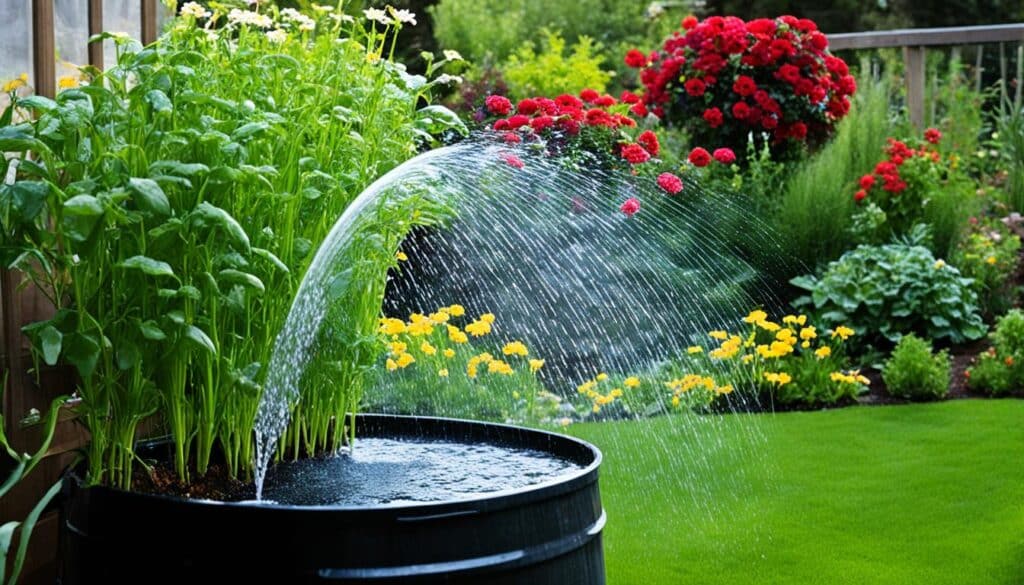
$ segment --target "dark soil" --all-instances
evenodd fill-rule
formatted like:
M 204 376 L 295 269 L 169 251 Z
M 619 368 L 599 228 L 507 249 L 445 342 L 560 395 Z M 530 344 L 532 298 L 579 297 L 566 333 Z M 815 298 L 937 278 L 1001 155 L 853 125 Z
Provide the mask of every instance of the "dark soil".
M 200 476 L 193 469 L 191 473 L 192 480 L 191 484 L 184 484 L 179 479 L 171 464 L 161 461 L 151 465 L 149 469 L 139 466 L 135 467 L 133 490 L 142 493 L 176 496 L 192 499 L 205 499 L 221 501 L 237 501 L 255 498 L 255 488 L 252 484 L 231 477 L 226 466 L 219 464 L 212 464 L 205 475 Z

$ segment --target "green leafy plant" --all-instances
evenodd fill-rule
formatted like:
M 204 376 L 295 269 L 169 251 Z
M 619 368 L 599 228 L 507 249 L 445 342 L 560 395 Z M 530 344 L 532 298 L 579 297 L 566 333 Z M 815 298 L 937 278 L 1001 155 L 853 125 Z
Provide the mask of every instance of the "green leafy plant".
M 960 270 L 964 276 L 973 279 L 973 288 L 978 293 L 980 305 L 984 316 L 988 318 L 1005 312 L 1012 304 L 1017 292 L 1009 280 L 1018 267 L 1021 244 L 1020 237 L 1011 232 L 1002 221 L 986 217 L 972 218 L 966 236 L 961 241 L 952 257 L 952 261 Z
M 453 114 L 436 106 L 420 107 L 436 81 L 411 75 L 391 60 L 399 19 L 368 30 L 336 11 L 247 13 L 231 17 L 199 9 L 178 19 L 158 44 L 143 48 L 126 37 L 113 34 L 119 64 L 82 87 L 61 92 L 54 101 L 41 98 L 16 99 L 0 121 L 0 149 L 21 153 L 16 181 L 2 187 L 4 259 L 29 275 L 60 309 L 52 319 L 25 328 L 40 359 L 51 364 L 61 359 L 75 367 L 80 379 L 80 417 L 91 433 L 88 481 L 131 486 L 136 428 L 143 419 L 158 414 L 175 442 L 175 469 L 183 483 L 206 472 L 215 446 L 221 449 L 231 475 L 247 476 L 253 461 L 253 424 L 272 347 L 314 251 L 350 201 L 379 175 L 413 155 L 439 132 L 465 129 Z M 344 428 L 327 423 L 357 405 L 367 365 L 375 359 L 377 301 L 401 237 L 415 222 L 406 206 L 382 206 L 373 237 L 360 237 L 355 253 L 366 300 L 343 310 L 352 334 L 366 340 L 317 365 L 348 364 L 328 384 L 314 384 L 294 408 L 293 428 L 302 429 L 304 453 L 334 447 L 344 439 Z M 35 116 L 35 122 L 12 125 L 15 110 Z
M 1004 394 L 1021 387 L 1024 382 L 1024 312 L 1014 308 L 998 320 L 992 334 L 993 346 L 977 357 L 975 365 L 966 371 L 969 386 L 973 389 L 986 391 L 996 395 Z
M 889 391 L 892 395 L 915 400 L 924 400 L 944 397 L 948 393 L 951 365 L 948 353 L 944 350 L 935 355 L 929 342 L 911 334 L 901 338 L 883 367 L 882 375 Z
M 605 57 L 600 55 L 601 46 L 586 36 L 581 36 L 566 55 L 566 41 L 558 32 L 545 29 L 539 52 L 531 41 L 524 42 L 501 66 L 510 94 L 518 98 L 541 95 L 574 94 L 584 88 L 590 88 L 602 93 L 614 74 L 601 68 Z
M 978 311 L 978 297 L 971 287 L 973 280 L 963 277 L 957 269 L 934 257 L 929 249 L 919 244 L 891 244 L 880 246 L 862 245 L 829 264 L 820 278 L 805 276 L 792 279 L 790 283 L 811 293 L 795 301 L 795 305 L 809 308 L 828 326 L 849 324 L 870 343 L 885 341 L 896 343 L 904 334 L 915 333 L 936 340 L 947 339 L 954 342 L 980 338 L 987 331 Z

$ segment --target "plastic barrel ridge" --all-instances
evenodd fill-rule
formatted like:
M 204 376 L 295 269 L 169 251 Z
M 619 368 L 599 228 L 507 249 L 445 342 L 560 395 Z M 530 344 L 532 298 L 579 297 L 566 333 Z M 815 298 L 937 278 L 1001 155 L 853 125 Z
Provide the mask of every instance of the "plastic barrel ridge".
M 62 583 L 71 585 L 101 583 L 301 583 L 376 584 L 601 585 L 605 583 L 602 532 L 606 520 L 597 483 L 602 453 L 588 443 L 563 435 L 505 425 L 436 418 L 361 414 L 357 421 L 360 436 L 439 439 L 471 443 L 484 442 L 537 450 L 572 461 L 582 468 L 551 482 L 469 499 L 396 506 L 297 506 L 217 502 L 129 492 L 103 486 L 84 487 L 75 473 L 67 475 L 61 521 Z

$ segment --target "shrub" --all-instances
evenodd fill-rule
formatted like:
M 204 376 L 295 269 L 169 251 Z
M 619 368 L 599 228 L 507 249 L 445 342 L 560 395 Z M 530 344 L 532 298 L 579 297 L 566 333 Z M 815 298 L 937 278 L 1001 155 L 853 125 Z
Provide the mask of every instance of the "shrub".
M 963 173 L 957 172 L 955 164 L 944 159 L 937 147 L 942 135 L 937 129 L 931 128 L 925 131 L 925 140 L 906 143 L 890 137 L 885 152 L 888 158 L 878 163 L 872 172 L 861 177 L 857 189 L 851 196 L 862 208 L 854 216 L 854 222 L 872 229 L 855 234 L 863 241 L 876 241 L 906 234 L 921 222 L 930 225 L 933 237 L 933 251 L 940 257 L 948 257 L 954 248 L 965 220 L 977 210 L 976 187 Z M 864 215 L 869 215 L 879 219 L 865 220 Z
M 890 244 L 882 246 L 862 245 L 829 264 L 821 277 L 806 276 L 791 279 L 792 284 L 811 293 L 795 301 L 796 306 L 810 306 L 829 327 L 847 322 L 870 342 L 886 340 L 895 344 L 904 334 L 915 333 L 931 339 L 946 339 L 956 342 L 980 338 L 987 331 L 978 312 L 976 293 L 971 289 L 972 279 L 963 278 L 957 269 L 934 257 L 926 247 L 920 245 Z
M 934 355 L 930 343 L 910 334 L 901 338 L 882 370 L 882 375 L 890 394 L 913 400 L 924 400 L 943 397 L 947 394 L 950 382 L 951 363 L 948 353 L 944 350 Z
M 988 318 L 1006 311 L 1012 304 L 1017 292 L 1010 279 L 1017 269 L 1021 244 L 1020 238 L 1009 230 L 1003 222 L 985 217 L 979 219 L 972 217 L 966 237 L 962 239 L 952 257 L 952 262 L 958 267 L 964 276 L 973 279 L 973 288 L 978 294 L 982 313 Z
M 1003 394 L 1020 387 L 1024 382 L 1024 312 L 1015 308 L 999 319 L 992 334 L 993 346 L 978 357 L 976 365 L 967 371 L 969 385 L 973 389 L 984 390 L 994 394 Z
M 607 84 L 612 79 L 612 73 L 601 69 L 604 57 L 600 55 L 601 46 L 588 37 L 581 35 L 567 56 L 565 39 L 557 32 L 544 30 L 544 39 L 541 44 L 541 50 L 537 53 L 533 42 L 527 41 L 501 66 L 510 94 L 518 98 L 539 95 L 559 95 L 565 93 L 575 93 L 584 88 L 590 88 L 603 93 Z
M 727 146 L 744 153 L 749 134 L 770 145 L 774 154 L 781 158 L 797 156 L 808 147 L 815 148 L 823 144 L 831 134 L 837 121 L 847 114 L 856 84 L 845 63 L 827 52 L 827 40 L 812 21 L 788 16 L 745 22 L 737 18 L 714 16 L 700 22 L 691 17 L 683 21 L 683 31 L 670 37 L 650 59 L 639 51 L 631 53 L 633 65 L 642 69 L 640 77 L 645 89 L 644 102 L 653 113 L 670 124 L 684 126 L 696 144 Z
M 971 368 L 965 371 L 969 387 L 973 390 L 984 391 L 994 395 L 1004 395 L 1019 385 L 1020 377 L 1015 373 L 1014 362 L 1007 363 L 1007 358 L 1000 358 L 995 351 L 989 351 L 981 354 Z

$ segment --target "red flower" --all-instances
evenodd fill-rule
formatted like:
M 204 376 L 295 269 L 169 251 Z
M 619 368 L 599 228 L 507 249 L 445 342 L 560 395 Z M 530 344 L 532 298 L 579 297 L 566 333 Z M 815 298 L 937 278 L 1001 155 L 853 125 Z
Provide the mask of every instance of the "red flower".
M 688 161 L 697 167 L 706 167 L 710 162 L 712 157 L 708 151 L 700 147 L 696 147 L 688 154 Z
M 861 201 L 867 197 L 867 192 L 863 189 L 859 189 L 854 195 L 854 199 L 857 203 Z
M 554 123 L 554 119 L 550 116 L 544 115 L 535 118 L 531 120 L 529 124 L 534 131 L 539 132 L 551 127 Z
M 714 151 L 713 156 L 715 160 L 722 164 L 730 164 L 736 161 L 736 156 L 733 150 L 729 148 L 723 147 L 724 148 L 719 148 Z
M 583 107 L 583 102 L 575 96 L 568 94 L 564 94 L 555 98 L 554 102 L 561 108 L 574 108 L 578 109 Z
M 640 207 L 640 203 L 638 199 L 634 197 L 631 197 L 624 202 L 620 207 L 620 211 L 628 217 L 630 217 L 639 211 Z
M 592 103 L 599 98 L 599 94 L 595 90 L 587 88 L 580 92 L 580 97 L 584 101 L 588 103 Z
M 706 84 L 701 79 L 693 78 L 688 80 L 684 84 L 684 88 L 687 93 L 688 94 L 693 97 L 699 97 L 705 94 L 706 88 Z
M 504 119 L 499 119 L 494 122 L 492 126 L 493 130 L 497 131 L 508 130 L 509 128 L 508 120 Z
M 630 107 L 630 112 L 639 117 L 646 117 L 649 113 L 645 103 L 639 102 Z
M 669 194 L 672 195 L 679 193 L 683 188 L 683 183 L 679 177 L 669 172 L 663 172 L 657 178 L 657 183 L 659 187 Z
M 521 114 L 517 114 L 508 118 L 508 127 L 513 130 L 517 129 L 530 123 L 530 119 L 526 116 Z
M 925 131 L 924 136 L 926 141 L 933 144 L 938 144 L 942 137 L 941 133 L 938 129 L 934 128 L 929 128 Z
M 643 68 L 647 63 L 647 56 L 642 52 L 635 48 L 630 50 L 626 53 L 624 61 L 626 65 L 632 68 Z
M 651 156 L 641 145 L 631 143 L 624 146 L 621 152 L 621 156 L 631 164 L 641 164 L 647 162 Z
M 744 97 L 752 95 L 757 90 L 757 86 L 755 82 L 750 76 L 741 75 L 736 78 L 732 88 L 734 92 Z
M 646 130 L 637 137 L 637 143 L 641 145 L 650 155 L 655 157 L 658 156 L 660 149 L 659 141 L 657 135 L 652 131 Z
M 506 153 L 502 155 L 502 160 L 508 165 L 521 170 L 525 166 L 522 160 L 516 156 L 510 153 Z
M 608 107 L 613 106 L 617 103 L 614 97 L 607 95 L 603 95 L 592 101 L 593 104 L 600 107 Z
M 802 122 L 796 122 L 789 127 L 789 136 L 798 140 L 802 140 L 806 137 L 807 133 L 807 126 Z
M 512 105 L 509 99 L 502 96 L 494 95 L 490 95 L 485 100 L 485 105 L 490 114 L 502 116 L 506 115 L 511 111 Z
M 681 21 L 681 25 L 683 29 L 688 30 L 694 29 L 698 25 L 698 21 L 696 17 L 692 15 L 686 17 Z
M 518 114 L 531 115 L 537 112 L 540 108 L 538 102 L 529 98 L 527 98 L 520 101 L 517 106 Z
M 715 107 L 715 108 L 706 109 L 703 113 L 703 118 L 711 128 L 718 128 L 724 121 L 724 116 L 719 108 Z
M 641 98 L 634 93 L 624 89 L 620 96 L 620 101 L 627 104 L 636 104 L 641 102 Z
M 559 127 L 563 130 L 570 135 L 575 135 L 579 133 L 580 128 L 579 124 L 575 119 L 571 118 L 563 118 L 558 121 Z
M 734 118 L 741 120 L 745 120 L 750 116 L 751 112 L 751 108 L 744 102 L 741 101 L 736 103 L 732 106 L 732 114 Z
M 859 182 L 860 187 L 864 190 L 869 190 L 874 186 L 876 178 L 871 174 L 862 176 Z
M 800 78 L 800 69 L 790 64 L 785 64 L 780 67 L 776 73 L 777 77 L 791 84 L 797 83 Z
M 511 144 L 520 143 L 522 139 L 517 133 L 513 132 L 506 132 L 502 137 L 505 142 Z

